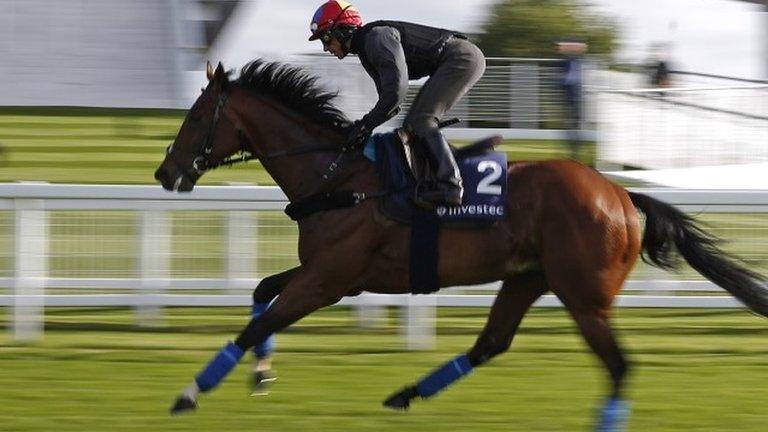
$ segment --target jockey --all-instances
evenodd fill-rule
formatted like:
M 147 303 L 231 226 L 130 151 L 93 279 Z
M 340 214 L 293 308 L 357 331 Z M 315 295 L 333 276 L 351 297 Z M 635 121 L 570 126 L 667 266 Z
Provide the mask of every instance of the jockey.
M 367 72 L 375 82 L 379 98 L 374 108 L 349 128 L 347 143 L 356 146 L 363 143 L 375 128 L 397 114 L 406 95 L 409 79 L 417 79 L 428 76 L 404 121 L 405 129 L 423 142 L 433 160 L 437 182 L 419 190 L 416 201 L 427 206 L 461 204 L 463 189 L 459 171 L 449 145 L 439 130 L 438 121 L 481 77 L 485 69 L 485 58 L 480 49 L 459 32 L 398 21 L 376 21 L 364 25 L 358 11 L 349 3 L 339 0 L 330 0 L 319 7 L 312 19 L 310 41 L 321 39 L 324 50 L 342 59 L 349 53 L 356 54 Z

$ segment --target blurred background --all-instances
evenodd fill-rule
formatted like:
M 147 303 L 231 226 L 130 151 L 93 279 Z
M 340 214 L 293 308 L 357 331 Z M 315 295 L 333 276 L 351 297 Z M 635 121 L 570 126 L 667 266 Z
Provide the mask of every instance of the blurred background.
M 469 348 L 482 327 L 497 285 L 449 288 L 429 297 L 359 295 L 301 321 L 279 337 L 275 366 L 281 375 L 269 398 L 247 398 L 246 374 L 236 372 L 191 419 L 168 419 L 166 410 L 176 392 L 226 339 L 231 339 L 248 320 L 250 293 L 260 279 L 296 265 L 296 226 L 282 213 L 287 201 L 257 162 L 206 174 L 193 194 L 167 194 L 151 177 L 205 81 L 206 60 L 237 70 L 251 59 L 264 58 L 301 66 L 339 96 L 337 102 L 352 120 L 361 117 L 376 101 L 375 86 L 354 56 L 340 61 L 324 52 L 319 42 L 308 42 L 309 21 L 321 0 L 0 0 L 0 322 L 0 430 L 179 430 L 183 428 L 264 427 L 277 430 L 411 430 L 448 427 L 458 430 L 587 430 L 607 379 L 556 299 L 546 296 L 528 316 L 511 351 L 455 388 L 404 417 L 379 410 L 383 397 L 456 353 Z M 489 59 L 484 77 L 450 114 L 463 120 L 444 132 L 457 146 L 498 133 L 511 160 L 575 158 L 615 180 L 672 203 L 695 215 L 752 269 L 768 275 L 768 2 L 727 0 L 553 0 L 373 1 L 353 1 L 365 20 L 397 19 L 468 32 Z M 768 377 L 768 331 L 763 320 L 748 314 L 733 299 L 689 269 L 670 274 L 639 264 L 623 290 L 616 325 L 637 367 L 629 392 L 635 407 L 629 430 L 763 431 L 768 394 L 755 383 Z M 403 114 L 423 82 L 411 82 Z M 402 114 L 379 129 L 398 127 Z

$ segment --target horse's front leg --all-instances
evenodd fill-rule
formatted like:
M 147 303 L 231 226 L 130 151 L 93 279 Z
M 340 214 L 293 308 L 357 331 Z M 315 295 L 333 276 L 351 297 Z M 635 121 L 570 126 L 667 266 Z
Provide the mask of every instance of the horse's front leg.
M 252 371 L 252 381 L 251 396 L 262 395 L 267 395 L 267 384 L 274 381 L 277 377 L 271 366 L 271 355 L 275 346 L 275 335 L 273 334 L 266 338 L 263 342 L 255 344 L 253 348 L 254 357 Z M 261 280 L 253 293 L 252 318 L 256 319 L 266 312 L 270 304 L 283 290 L 291 278 L 300 267 L 296 267 L 277 274 L 269 276 Z
M 338 289 L 328 289 L 332 284 L 322 282 L 323 278 L 314 272 L 301 268 L 294 273 L 282 292 L 265 313 L 251 320 L 235 341 L 227 343 L 196 376 L 192 382 L 177 399 L 170 410 L 171 414 L 180 414 L 196 408 L 199 394 L 212 390 L 226 377 L 237 364 L 247 350 L 263 342 L 272 334 L 288 326 L 314 311 L 323 307 L 331 305 L 339 301 L 345 292 Z

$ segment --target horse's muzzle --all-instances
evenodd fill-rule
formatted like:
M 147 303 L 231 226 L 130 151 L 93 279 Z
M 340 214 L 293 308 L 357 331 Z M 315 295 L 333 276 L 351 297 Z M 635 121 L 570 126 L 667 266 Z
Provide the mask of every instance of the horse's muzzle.
M 156 180 L 160 182 L 162 186 L 165 190 L 177 192 L 189 192 L 193 190 L 195 182 L 181 171 L 177 169 L 171 169 L 168 165 L 164 164 L 157 169 L 154 176 Z

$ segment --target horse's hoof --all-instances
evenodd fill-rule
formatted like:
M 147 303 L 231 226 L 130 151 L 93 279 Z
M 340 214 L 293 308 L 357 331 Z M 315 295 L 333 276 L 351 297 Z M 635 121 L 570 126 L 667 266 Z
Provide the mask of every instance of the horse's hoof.
M 404 411 L 408 409 L 410 405 L 410 401 L 415 395 L 415 388 L 408 387 L 392 395 L 383 402 L 383 406 L 395 410 Z
M 270 370 L 260 371 L 254 373 L 253 376 L 251 392 L 250 396 L 259 396 L 266 395 L 270 392 L 268 392 L 270 384 L 275 381 L 277 377 L 276 373 Z
M 194 400 L 186 396 L 179 396 L 170 410 L 170 415 L 177 415 L 182 414 L 193 411 L 197 408 L 197 402 Z

